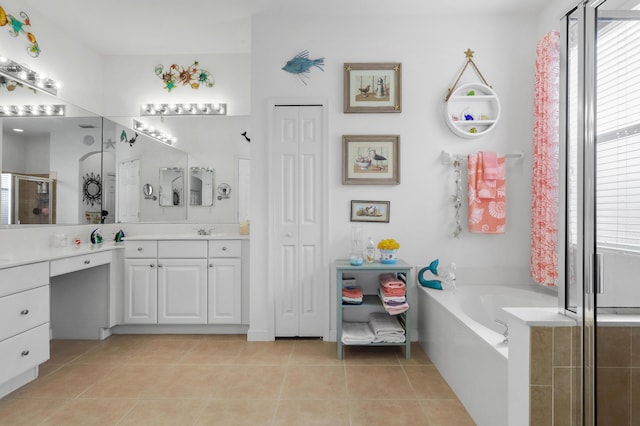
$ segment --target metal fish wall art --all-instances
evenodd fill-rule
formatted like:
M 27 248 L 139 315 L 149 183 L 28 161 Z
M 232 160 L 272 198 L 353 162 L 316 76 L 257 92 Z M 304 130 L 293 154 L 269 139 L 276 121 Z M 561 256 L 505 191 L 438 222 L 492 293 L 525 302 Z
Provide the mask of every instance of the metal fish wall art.
M 323 67 L 324 65 L 324 57 L 316 59 L 309 59 L 309 54 L 308 50 L 304 50 L 288 61 L 282 69 L 283 70 L 292 74 L 296 74 L 305 85 L 307 84 L 304 78 L 309 78 L 308 74 L 309 74 L 312 67 L 316 67 L 322 71 L 324 71 Z

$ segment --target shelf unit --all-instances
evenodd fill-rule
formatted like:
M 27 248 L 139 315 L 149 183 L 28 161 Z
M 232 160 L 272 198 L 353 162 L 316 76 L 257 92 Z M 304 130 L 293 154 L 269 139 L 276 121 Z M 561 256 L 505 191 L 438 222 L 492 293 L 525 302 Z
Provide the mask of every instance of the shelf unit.
M 349 260 L 336 260 L 335 265 L 337 289 L 337 358 L 342 360 L 343 354 L 342 330 L 343 318 L 350 315 L 366 314 L 370 312 L 386 312 L 377 293 L 379 283 L 378 276 L 383 273 L 402 273 L 406 275 L 406 295 L 407 301 L 411 307 L 410 294 L 410 284 L 412 280 L 412 267 L 400 259 L 394 264 L 383 264 L 378 261 L 370 264 L 366 263 L 360 266 L 352 266 Z M 343 278 L 352 276 L 359 278 L 358 285 L 363 288 L 363 304 L 342 304 L 342 284 Z M 410 359 L 410 347 L 411 343 L 410 328 L 410 314 L 412 307 L 401 315 L 401 323 L 405 328 L 405 343 L 367 343 L 359 346 L 405 346 L 405 358 Z
M 463 84 L 455 90 L 448 99 L 446 103 L 445 114 L 445 119 L 449 127 L 455 135 L 465 138 L 475 138 L 485 135 L 489 132 L 494 129 L 500 117 L 500 103 L 498 97 L 491 87 L 487 85 L 478 83 Z M 469 114 L 474 119 L 470 120 L 465 119 L 465 114 Z M 473 91 L 474 95 L 468 95 Z

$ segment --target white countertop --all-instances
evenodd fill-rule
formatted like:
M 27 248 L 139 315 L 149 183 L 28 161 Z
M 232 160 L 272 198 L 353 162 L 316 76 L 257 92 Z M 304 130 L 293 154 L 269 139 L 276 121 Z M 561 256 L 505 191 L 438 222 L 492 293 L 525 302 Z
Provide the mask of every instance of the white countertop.
M 132 241 L 155 240 L 204 240 L 237 239 L 244 240 L 249 239 L 249 235 L 242 235 L 238 233 L 217 233 L 209 235 L 199 235 L 195 233 L 191 234 L 174 234 L 168 233 L 166 234 L 155 234 L 133 235 L 128 235 L 124 237 L 123 241 Z
M 74 246 L 69 246 L 57 248 L 49 247 L 43 247 L 28 251 L 21 251 L 10 253 L 4 253 L 0 254 L 0 269 L 3 269 L 16 266 L 43 261 L 48 261 L 82 255 L 111 250 L 124 249 L 123 243 L 106 242 L 99 245 L 95 245 L 84 243 L 78 247 Z
M 557 307 L 515 307 L 513 308 L 501 308 L 506 312 L 515 318 L 523 322 L 529 326 L 543 326 L 547 327 L 560 326 L 570 326 L 575 325 L 576 321 L 570 317 L 560 314 Z

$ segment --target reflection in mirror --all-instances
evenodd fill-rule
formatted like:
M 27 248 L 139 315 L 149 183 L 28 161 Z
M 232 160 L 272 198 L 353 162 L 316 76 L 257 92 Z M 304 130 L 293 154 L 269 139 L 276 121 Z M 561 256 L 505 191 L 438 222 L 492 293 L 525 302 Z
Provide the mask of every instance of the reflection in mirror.
M 160 206 L 180 206 L 184 205 L 184 169 L 177 167 L 170 168 L 160 168 L 160 179 L 159 202 Z
M 143 187 L 143 194 L 146 196 L 144 197 L 149 197 L 153 195 L 153 186 L 150 184 L 144 184 Z
M 213 206 L 213 200 L 214 170 L 210 168 L 198 167 L 191 167 L 190 170 L 189 193 L 190 195 L 189 206 Z
M 101 215 L 101 196 L 94 199 L 87 198 L 83 188 L 85 176 L 92 175 L 100 186 L 102 144 L 94 142 L 100 139 L 101 118 L 72 107 L 67 107 L 67 113 L 82 113 L 87 116 L 13 116 L 0 119 L 1 134 L 0 143 L 3 176 L 2 183 L 2 194 L 0 198 L 1 224 L 72 224 L 99 223 Z
M 183 170 L 187 170 L 187 153 L 133 130 L 125 123 L 133 123 L 130 119 L 123 118 L 117 122 L 104 118 L 103 133 L 104 146 L 103 159 L 103 172 L 106 181 L 113 175 L 114 189 L 112 197 L 114 216 L 104 220 L 108 224 L 109 220 L 123 223 L 146 222 L 169 222 L 186 220 L 187 214 L 186 205 L 183 200 L 184 194 L 184 177 L 181 181 L 182 189 L 178 191 L 176 199 L 179 204 L 174 204 L 173 190 L 164 195 L 159 170 L 165 168 L 170 169 L 177 168 Z M 158 197 L 153 195 L 145 196 L 144 191 L 145 184 L 159 189 Z M 107 211 L 111 204 L 105 187 L 104 205 Z

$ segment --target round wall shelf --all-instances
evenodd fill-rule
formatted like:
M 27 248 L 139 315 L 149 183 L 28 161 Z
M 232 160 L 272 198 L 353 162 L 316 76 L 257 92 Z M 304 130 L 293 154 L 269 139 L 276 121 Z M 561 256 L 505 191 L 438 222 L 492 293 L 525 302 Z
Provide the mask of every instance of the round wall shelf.
M 498 97 L 491 87 L 484 84 L 475 83 L 461 85 L 454 91 L 446 103 L 445 112 L 445 119 L 452 132 L 458 136 L 465 138 L 476 138 L 484 135 L 493 130 L 500 117 L 500 103 Z

